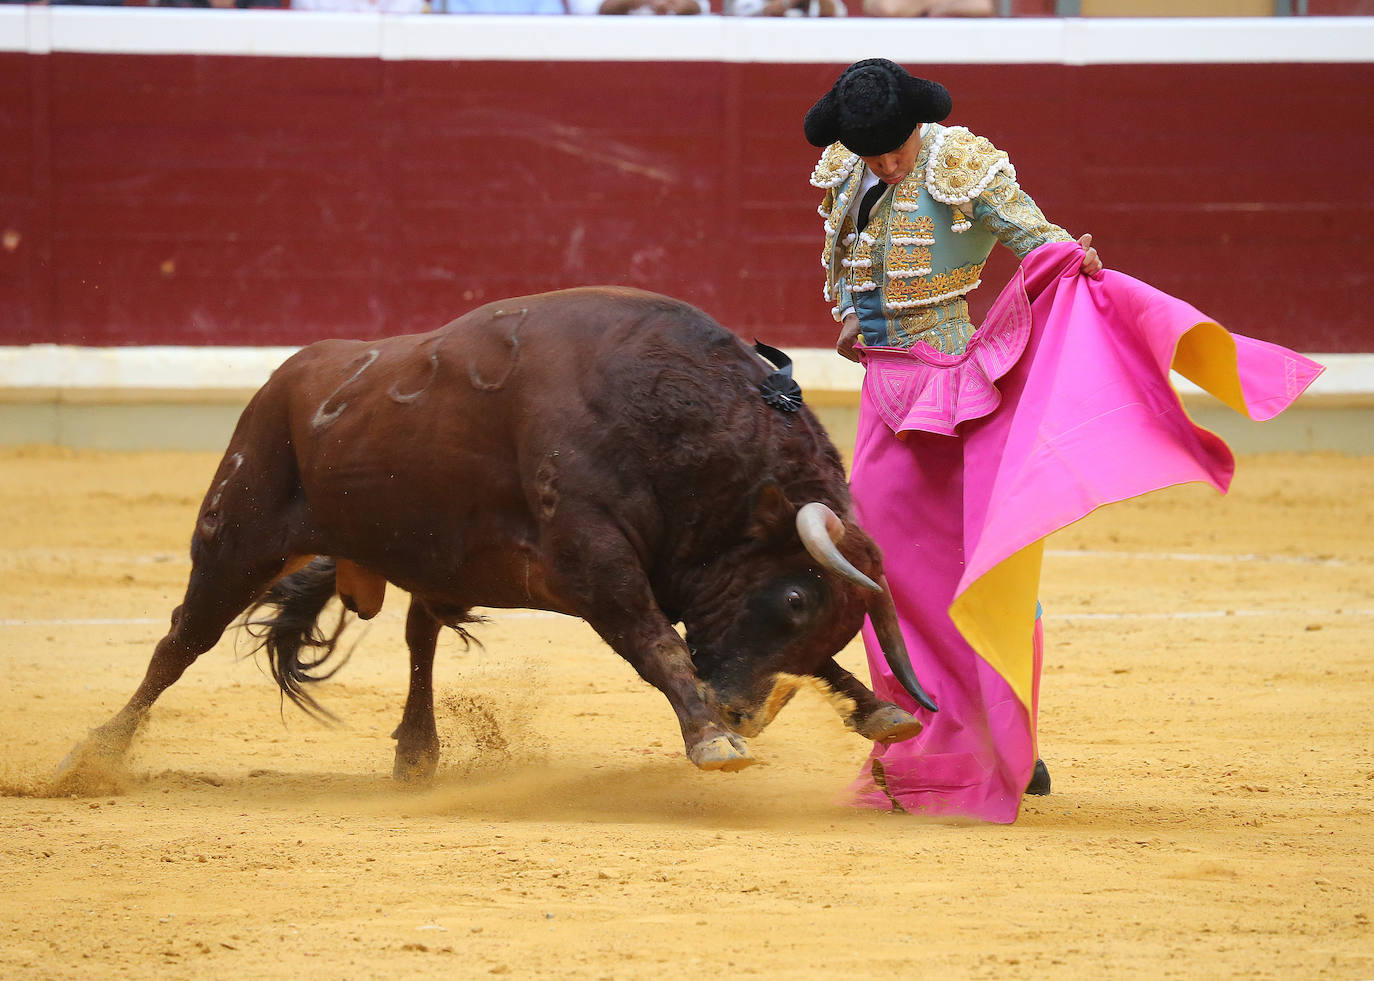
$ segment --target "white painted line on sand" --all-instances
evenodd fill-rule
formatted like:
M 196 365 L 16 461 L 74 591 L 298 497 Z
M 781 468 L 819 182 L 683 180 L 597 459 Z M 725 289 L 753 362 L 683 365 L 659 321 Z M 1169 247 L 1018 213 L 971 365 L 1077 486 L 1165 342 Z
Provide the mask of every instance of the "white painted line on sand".
M 1106 558 L 1115 559 L 1239 563 L 1297 564 L 1342 567 L 1365 563 L 1355 560 L 1309 555 L 1268 555 L 1252 553 L 1228 554 L 1212 553 L 1160 552 L 1134 552 L 1107 550 L 1063 550 L 1047 549 L 1044 555 L 1059 558 Z
M 131 617 L 127 618 L 111 617 L 92 617 L 88 618 L 0 618 L 0 628 L 29 627 L 131 626 L 164 625 L 169 622 L 169 617 Z M 557 612 L 534 610 L 503 610 L 499 611 L 484 611 L 479 614 L 485 620 L 495 623 L 508 620 L 566 618 L 577 619 Z M 405 616 L 399 612 L 383 613 L 376 619 L 401 621 Z M 234 623 L 230 629 L 239 625 Z
M 1346 617 L 1374 617 L 1374 609 L 1330 610 L 1302 609 L 1273 609 L 1269 610 L 1214 610 L 1192 611 L 1090 613 L 1058 613 L 1048 610 L 1044 614 L 1047 619 L 1066 620 L 1177 620 L 1240 617 L 1279 617 L 1283 616 L 1336 619 Z
M 15 618 L 11 619 L 0 619 L 0 627 L 71 626 L 137 625 L 148 625 L 168 622 L 166 618 Z

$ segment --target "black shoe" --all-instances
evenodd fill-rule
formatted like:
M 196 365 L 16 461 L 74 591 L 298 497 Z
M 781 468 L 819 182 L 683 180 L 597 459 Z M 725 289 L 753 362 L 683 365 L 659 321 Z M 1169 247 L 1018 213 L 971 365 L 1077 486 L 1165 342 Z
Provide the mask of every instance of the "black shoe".
M 1036 759 L 1031 779 L 1025 791 L 1026 795 L 1045 796 L 1051 794 L 1051 780 L 1046 766 L 1042 759 Z

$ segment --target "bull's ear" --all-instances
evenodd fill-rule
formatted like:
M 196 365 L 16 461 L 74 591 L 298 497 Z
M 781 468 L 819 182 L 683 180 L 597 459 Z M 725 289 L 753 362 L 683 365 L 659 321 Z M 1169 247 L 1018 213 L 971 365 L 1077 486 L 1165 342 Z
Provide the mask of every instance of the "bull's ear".
M 771 480 L 764 483 L 757 493 L 747 532 L 749 538 L 759 541 L 775 540 L 795 534 L 796 508 L 788 499 L 780 486 Z

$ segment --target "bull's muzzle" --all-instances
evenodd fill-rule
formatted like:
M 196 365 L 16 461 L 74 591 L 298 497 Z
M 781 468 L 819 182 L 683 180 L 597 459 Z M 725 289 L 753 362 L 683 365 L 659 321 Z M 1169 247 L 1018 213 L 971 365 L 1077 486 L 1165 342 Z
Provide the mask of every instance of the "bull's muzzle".
M 803 686 L 816 683 L 812 678 L 781 672 L 773 676 L 769 693 L 756 704 L 744 705 L 721 704 L 721 714 L 728 727 L 737 733 L 748 738 L 758 735 L 774 720 L 779 712 Z
M 931 712 L 938 711 L 938 707 L 919 682 L 910 661 L 886 579 L 876 582 L 851 564 L 836 546 L 845 534 L 843 521 L 825 504 L 812 501 L 799 509 L 796 519 L 798 532 L 805 549 L 825 568 L 871 592 L 868 604 L 869 617 L 886 660 L 895 678 L 915 701 Z

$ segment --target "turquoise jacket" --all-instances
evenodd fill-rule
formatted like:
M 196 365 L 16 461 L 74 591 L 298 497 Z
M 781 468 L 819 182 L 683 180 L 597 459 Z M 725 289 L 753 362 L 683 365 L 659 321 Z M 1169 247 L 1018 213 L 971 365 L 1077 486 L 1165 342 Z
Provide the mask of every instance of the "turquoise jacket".
M 812 176 L 812 184 L 826 191 L 819 211 L 827 223 L 822 262 L 826 272 L 825 294 L 837 322 L 851 309 L 859 316 L 865 345 L 908 347 L 920 341 L 948 354 L 961 353 L 975 328 L 969 320 L 966 295 L 980 284 L 982 270 L 994 244 L 1000 240 L 1021 258 L 1045 242 L 1072 240 L 1065 230 L 1049 222 L 1019 185 L 1007 155 L 965 128 L 928 124 L 915 165 L 910 176 L 884 193 L 873 208 L 865 231 L 859 234 L 849 211 L 867 172 L 859 158 L 837 142 L 825 150 Z

